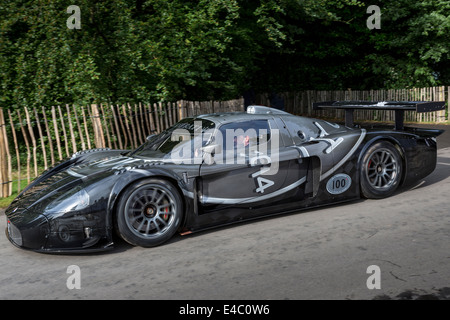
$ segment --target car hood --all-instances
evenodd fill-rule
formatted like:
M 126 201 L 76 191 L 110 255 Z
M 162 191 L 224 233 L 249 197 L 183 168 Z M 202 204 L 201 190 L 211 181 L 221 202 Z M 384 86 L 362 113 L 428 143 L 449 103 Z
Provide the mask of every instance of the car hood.
M 74 178 L 78 178 L 84 181 L 103 173 L 106 172 L 118 173 L 125 170 L 129 170 L 133 168 L 141 167 L 147 165 L 157 164 L 165 162 L 162 157 L 142 158 L 129 157 L 124 155 L 118 155 L 120 156 L 107 157 L 88 162 L 73 166 L 64 171 L 66 174 Z
M 123 155 L 112 154 L 109 152 L 102 156 L 98 155 L 78 161 L 71 159 L 69 165 L 65 165 L 63 169 L 56 168 L 45 173 L 33 182 L 14 200 L 6 211 L 6 214 L 19 213 L 32 207 L 38 211 L 43 212 L 47 204 L 52 201 L 63 193 L 79 185 L 86 187 L 107 177 L 119 177 L 118 174 L 131 169 L 151 165 L 156 165 L 163 162 L 163 159 L 158 157 L 142 159 L 130 157 Z

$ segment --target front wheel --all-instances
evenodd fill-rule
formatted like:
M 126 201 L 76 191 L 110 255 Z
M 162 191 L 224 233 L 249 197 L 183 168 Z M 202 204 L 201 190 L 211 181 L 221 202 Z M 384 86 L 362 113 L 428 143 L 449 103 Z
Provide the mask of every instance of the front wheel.
M 386 141 L 381 141 L 371 145 L 364 155 L 361 164 L 361 187 L 362 195 L 367 198 L 379 199 L 391 196 L 397 189 L 400 184 L 403 169 L 402 158 L 399 151 L 397 149 L 393 144 Z
M 147 179 L 133 184 L 125 190 L 118 203 L 116 214 L 117 230 L 120 236 L 126 241 L 133 245 L 145 247 L 151 247 L 159 245 L 167 241 L 175 234 L 181 223 L 183 212 L 183 205 L 182 200 L 178 191 L 172 184 L 167 181 L 158 179 Z

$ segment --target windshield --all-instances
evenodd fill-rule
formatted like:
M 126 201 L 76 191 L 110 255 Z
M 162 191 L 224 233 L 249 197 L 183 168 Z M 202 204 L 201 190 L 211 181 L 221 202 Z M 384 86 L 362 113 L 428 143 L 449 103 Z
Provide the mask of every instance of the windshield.
M 179 150 L 192 150 L 191 155 L 184 152 L 184 156 L 188 158 L 192 156 L 196 148 L 202 147 L 206 145 L 210 142 L 215 125 L 214 122 L 208 120 L 196 118 L 185 118 L 161 133 L 151 137 L 148 141 L 129 154 L 129 156 L 152 157 L 159 157 L 168 158 L 175 152 L 179 153 Z

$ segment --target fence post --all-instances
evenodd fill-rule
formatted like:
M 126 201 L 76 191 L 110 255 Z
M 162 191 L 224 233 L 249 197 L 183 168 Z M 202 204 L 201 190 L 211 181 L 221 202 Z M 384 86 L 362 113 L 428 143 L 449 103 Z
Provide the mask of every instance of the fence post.
M 438 96 L 436 97 L 436 101 L 445 101 L 445 86 L 441 86 L 439 87 L 438 88 Z M 446 119 L 445 118 L 446 111 L 444 110 L 442 110 L 437 112 L 438 117 L 437 121 L 440 122 L 445 122 Z
M 11 111 L 12 110 L 8 110 L 8 114 L 11 127 L 11 131 L 13 138 L 15 148 L 17 163 L 17 182 L 18 180 L 17 189 L 17 193 L 20 193 L 21 187 L 21 170 L 19 146 L 17 140 L 17 136 L 15 130 L 15 126 L 12 118 Z M 11 185 L 11 194 L 12 192 L 12 183 Z M 11 173 L 11 178 L 12 176 L 12 171 Z M 12 167 L 12 162 L 11 165 Z
M 92 113 L 92 120 L 94 135 L 94 140 L 96 148 L 105 148 L 105 144 L 104 135 L 99 112 L 98 107 L 95 103 L 91 105 Z
M 2 153 L 1 158 L 2 173 L 1 175 L 3 178 L 2 184 L 2 188 L 3 196 L 6 197 L 10 196 L 12 193 L 12 159 L 9 148 L 9 141 L 6 129 L 6 123 L 3 110 L 4 109 L 0 108 L 0 138 L 2 146 L 0 152 Z
M 37 152 L 37 145 L 36 140 L 32 126 L 32 124 L 28 109 L 27 107 L 24 107 L 27 125 L 32 144 L 33 159 L 34 169 L 34 177 L 38 177 Z
M 448 86 L 447 89 L 447 102 L 448 100 L 447 105 L 447 120 L 450 120 L 450 86 Z M 444 96 L 444 100 L 445 102 L 445 98 Z
M 177 102 L 178 110 L 178 120 L 182 120 L 184 117 L 184 111 L 183 107 L 184 105 L 183 100 L 181 100 Z
M 6 184 L 8 180 L 7 176 L 7 172 L 5 175 L 6 161 L 6 154 L 4 144 L 5 146 L 5 140 L 6 140 L 3 133 L 3 128 L 5 124 L 5 122 L 3 118 L 3 108 L 0 108 L 0 197 L 5 197 L 6 195 L 4 191 L 4 186 L 8 185 Z
M 47 157 L 44 139 L 43 140 L 43 136 L 44 138 L 41 126 L 39 117 L 36 108 L 33 108 L 34 113 L 36 121 L 37 127 L 38 127 L 39 139 L 41 143 L 41 146 L 43 155 L 44 165 L 44 169 L 47 170 L 48 168 Z M 51 143 L 50 144 L 51 146 Z

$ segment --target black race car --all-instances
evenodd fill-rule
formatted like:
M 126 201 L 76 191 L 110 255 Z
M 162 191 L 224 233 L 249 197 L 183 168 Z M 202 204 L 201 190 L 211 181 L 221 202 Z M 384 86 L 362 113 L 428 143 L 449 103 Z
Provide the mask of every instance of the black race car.
M 147 138 L 147 142 L 134 151 L 97 149 L 78 152 L 33 181 L 12 203 L 6 211 L 8 239 L 16 246 L 41 252 L 79 252 L 105 250 L 113 247 L 114 232 L 133 245 L 148 247 L 160 245 L 177 233 L 186 234 L 205 229 L 260 217 L 357 199 L 362 197 L 379 199 L 390 196 L 402 185 L 414 182 L 430 174 L 436 167 L 436 137 L 443 131 L 411 128 L 403 128 L 403 111 L 413 109 L 419 112 L 441 110 L 445 103 L 407 102 L 325 102 L 316 104 L 314 108 L 342 108 L 346 110 L 346 124 L 342 125 L 322 120 L 295 116 L 279 110 L 260 106 L 250 106 L 245 113 L 227 113 L 203 115 L 182 120 L 166 131 Z M 395 128 L 364 129 L 353 125 L 353 109 L 394 109 L 397 116 Z

